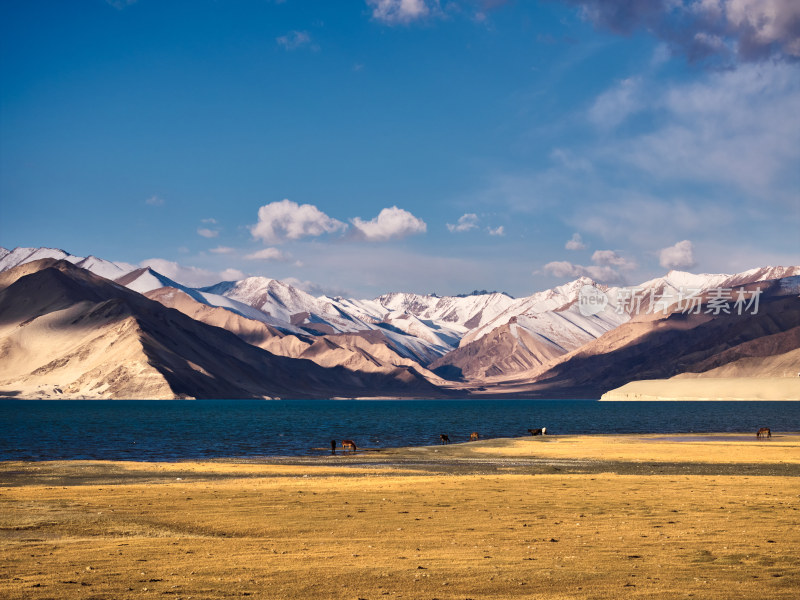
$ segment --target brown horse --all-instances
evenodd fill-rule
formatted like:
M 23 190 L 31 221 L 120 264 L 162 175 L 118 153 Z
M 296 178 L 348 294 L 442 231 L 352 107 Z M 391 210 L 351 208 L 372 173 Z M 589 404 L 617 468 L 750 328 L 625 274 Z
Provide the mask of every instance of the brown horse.
M 769 428 L 765 427 L 761 427 L 757 432 L 757 438 L 763 438 L 761 437 L 771 438 L 771 431 Z
M 472 432 L 470 436 L 470 441 L 477 441 L 479 438 L 479 434 L 476 432 Z
M 356 444 L 351 440 L 342 440 L 341 444 L 343 453 L 345 453 L 346 454 L 348 450 L 351 450 L 352 452 L 356 452 L 357 450 Z
M 442 444 L 449 444 L 450 442 L 449 436 L 446 434 L 440 434 L 440 439 Z
M 528 429 L 528 431 L 532 436 L 545 435 L 546 435 L 546 428 L 538 428 L 536 429 Z

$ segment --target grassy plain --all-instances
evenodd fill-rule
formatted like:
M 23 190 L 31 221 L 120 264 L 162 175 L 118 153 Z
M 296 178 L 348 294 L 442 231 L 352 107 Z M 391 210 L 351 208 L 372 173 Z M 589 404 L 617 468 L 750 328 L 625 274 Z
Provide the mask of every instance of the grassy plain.
M 29 599 L 146 598 L 429 599 L 581 598 L 796 598 L 800 583 L 800 476 L 800 436 L 775 436 L 771 442 L 753 442 L 696 437 L 594 436 L 514 439 L 282 463 L 142 463 L 80 462 L 0 464 L 0 597 Z M 719 475 L 706 467 L 737 453 L 729 445 L 746 448 L 748 475 Z M 625 462 L 659 459 L 681 466 L 679 474 L 626 473 Z M 575 472 L 550 459 L 602 460 L 595 472 Z M 435 471 L 401 460 L 422 456 L 438 465 Z M 473 470 L 447 468 L 458 461 L 476 460 Z M 772 467 L 789 464 L 792 475 L 774 476 Z M 541 468 L 558 464 L 547 472 L 531 471 L 525 465 L 534 459 Z

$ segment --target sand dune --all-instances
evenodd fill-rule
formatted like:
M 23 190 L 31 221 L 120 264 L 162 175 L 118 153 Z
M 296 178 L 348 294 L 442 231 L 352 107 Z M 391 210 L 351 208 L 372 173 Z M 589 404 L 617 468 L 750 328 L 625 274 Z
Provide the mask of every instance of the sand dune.
M 774 401 L 800 401 L 800 377 L 755 377 L 751 378 L 705 377 L 683 377 L 667 379 L 634 381 L 603 394 L 600 400 L 609 401 L 659 401 L 663 400 L 706 401 L 751 401 L 755 400 Z

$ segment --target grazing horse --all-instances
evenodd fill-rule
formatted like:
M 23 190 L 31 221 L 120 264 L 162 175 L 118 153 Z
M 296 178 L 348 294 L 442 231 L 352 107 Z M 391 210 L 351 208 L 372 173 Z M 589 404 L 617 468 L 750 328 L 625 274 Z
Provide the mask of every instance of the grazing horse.
M 449 444 L 450 442 L 450 440 L 447 434 L 440 434 L 440 439 L 442 444 Z
M 470 436 L 470 441 L 477 441 L 479 438 L 479 434 L 476 432 L 472 432 Z
M 530 429 L 526 430 L 533 436 L 544 435 L 546 435 L 546 428 L 538 428 L 536 429 Z
M 348 450 L 351 450 L 352 452 L 356 452 L 357 450 L 356 444 L 351 440 L 342 440 L 341 444 L 343 453 L 345 453 L 346 454 Z
M 769 428 L 765 427 L 761 427 L 757 432 L 757 438 L 763 438 L 761 437 L 771 438 L 771 431 Z

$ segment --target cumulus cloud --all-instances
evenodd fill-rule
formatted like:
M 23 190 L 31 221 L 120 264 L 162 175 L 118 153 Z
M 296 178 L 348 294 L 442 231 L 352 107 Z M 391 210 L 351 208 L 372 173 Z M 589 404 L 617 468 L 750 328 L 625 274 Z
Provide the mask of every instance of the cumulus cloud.
M 372 8 L 372 17 L 377 20 L 389 24 L 405 24 L 422 19 L 428 16 L 439 12 L 439 0 L 367 0 L 367 4 Z
M 596 265 L 617 267 L 621 269 L 630 269 L 635 268 L 636 263 L 619 255 L 618 253 L 612 250 L 597 250 L 592 255 L 591 259 Z
M 693 252 L 693 245 L 691 241 L 687 240 L 683 240 L 670 247 L 664 248 L 660 251 L 659 258 L 660 265 L 667 269 L 687 269 L 696 266 L 696 263 Z
M 347 225 L 326 215 L 315 206 L 308 204 L 299 205 L 285 198 L 284 200 L 267 204 L 261 207 L 258 212 L 258 222 L 250 228 L 253 237 L 270 244 L 281 243 L 287 240 L 295 240 L 305 237 L 315 237 L 328 233 L 332 233 L 346 229 Z
M 377 217 L 369 221 L 365 221 L 357 217 L 352 220 L 354 238 L 373 242 L 404 238 L 412 235 L 426 232 L 427 226 L 425 222 L 406 210 L 394 206 L 382 209 Z
M 145 204 L 152 206 L 163 206 L 165 201 L 157 195 L 153 195 L 145 200 Z
M 200 236 L 208 238 L 216 238 L 219 234 L 218 230 L 214 230 L 207 228 L 197 228 L 197 232 Z
M 158 258 L 153 258 L 141 262 L 140 266 L 145 267 L 149 267 L 161 274 L 183 285 L 191 287 L 197 287 L 210 285 L 225 280 L 236 280 L 244 278 L 244 273 L 235 269 L 226 269 L 222 271 L 214 271 L 191 266 L 187 267 L 179 264 L 176 262 Z
M 217 220 L 213 218 L 203 218 L 205 219 L 201 219 L 201 222 L 205 224 L 217 224 Z
M 546 264 L 543 268 L 545 272 L 559 278 L 571 278 L 588 277 L 595 281 L 610 284 L 619 283 L 623 284 L 627 281 L 618 271 L 609 266 L 598 266 L 596 265 L 584 266 L 565 261 L 555 261 Z
M 259 260 L 279 262 L 286 262 L 291 259 L 291 255 L 276 248 L 271 247 L 263 249 L 251 254 L 245 255 L 244 258 L 248 260 Z
M 456 224 L 447 223 L 446 226 L 451 233 L 464 232 L 477 228 L 478 218 L 475 213 L 468 213 L 461 216 L 458 220 Z
M 583 242 L 581 235 L 578 233 L 574 233 L 571 239 L 567 241 L 565 245 L 565 249 L 574 251 L 586 249 L 586 245 Z
M 547 264 L 543 267 L 545 272 L 558 278 L 571 277 L 575 278 L 582 277 L 588 277 L 598 282 L 613 284 L 618 283 L 622 284 L 626 283 L 626 278 L 622 271 L 628 271 L 636 267 L 636 263 L 623 257 L 613 250 L 598 250 L 593 253 L 592 258 L 593 265 L 584 266 L 566 261 L 554 261 Z
M 564 0 L 568 3 L 579 6 L 583 17 L 598 26 L 619 34 L 629 34 L 639 29 L 650 31 L 676 49 L 686 54 L 691 61 L 717 55 L 747 61 L 760 59 L 772 55 L 794 58 L 800 57 L 800 4 L 795 0 L 655 0 L 651 1 L 627 0 Z
M 235 252 L 235 249 L 231 247 L 223 246 L 218 246 L 218 247 L 208 250 L 212 253 L 219 254 L 231 254 Z
M 499 236 L 501 237 L 505 235 L 504 225 L 503 227 L 502 225 L 495 228 L 487 227 L 487 232 L 488 230 L 489 235 L 495 236 Z

